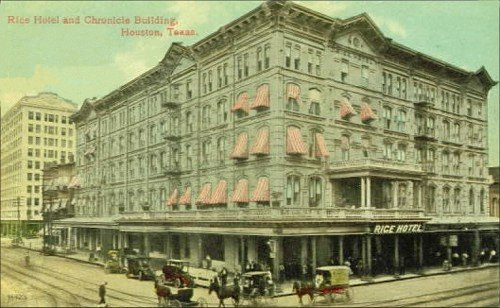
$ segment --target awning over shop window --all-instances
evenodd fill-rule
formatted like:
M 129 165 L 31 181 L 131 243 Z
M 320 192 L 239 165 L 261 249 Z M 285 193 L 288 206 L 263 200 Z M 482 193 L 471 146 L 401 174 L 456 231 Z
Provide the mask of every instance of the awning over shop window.
M 187 187 L 184 193 L 179 200 L 179 204 L 184 205 L 191 205 L 191 187 Z
M 347 98 L 343 97 L 341 100 L 340 110 L 340 114 L 341 118 L 348 118 L 352 116 L 357 114 Z
M 258 179 L 257 185 L 254 191 L 253 192 L 251 200 L 253 202 L 269 202 L 270 200 L 269 181 L 267 177 L 263 177 Z
M 244 113 L 249 113 L 248 99 L 248 95 L 245 91 L 244 93 L 242 93 L 238 96 L 237 100 L 231 109 L 232 112 L 235 112 L 239 110 L 246 112 Z
M 209 204 L 210 202 L 211 189 L 211 185 L 209 182 L 202 187 L 197 200 L 196 203 L 197 204 L 203 205 L 204 204 Z
M 362 121 L 365 122 L 369 122 L 376 119 L 377 118 L 370 105 L 366 103 L 363 103 L 361 106 L 361 112 L 360 116 Z
M 232 202 L 244 203 L 248 203 L 249 202 L 248 189 L 248 180 L 244 179 L 240 179 L 236 185 L 232 198 Z
M 167 206 L 170 206 L 177 205 L 178 200 L 178 190 L 176 187 L 172 193 L 167 201 Z
M 237 138 L 235 146 L 232 153 L 231 154 L 230 158 L 235 159 L 244 159 L 248 158 L 248 138 L 247 133 L 240 133 Z
M 315 154 L 316 157 L 329 157 L 329 152 L 326 146 L 326 143 L 324 137 L 321 133 L 316 133 L 315 136 L 316 145 Z
M 270 107 L 269 88 L 270 87 L 266 84 L 260 86 L 257 90 L 256 96 L 254 101 L 253 102 L 250 107 L 250 109 L 254 109 L 263 107 L 268 108 Z
M 224 180 L 220 180 L 214 192 L 211 197 L 210 204 L 226 204 L 227 202 L 227 182 Z
M 267 127 L 262 127 L 264 128 L 259 129 L 257 133 L 255 141 L 250 152 L 251 154 L 258 155 L 268 155 L 270 150 L 269 149 L 269 131 Z
M 295 127 L 289 127 L 287 130 L 287 140 L 286 153 L 289 154 L 299 154 L 299 155 L 307 153 L 307 149 L 305 144 L 302 139 L 300 129 Z
M 287 87 L 287 98 L 289 98 L 296 99 L 299 103 L 300 99 L 300 88 L 298 85 L 294 84 L 288 84 Z

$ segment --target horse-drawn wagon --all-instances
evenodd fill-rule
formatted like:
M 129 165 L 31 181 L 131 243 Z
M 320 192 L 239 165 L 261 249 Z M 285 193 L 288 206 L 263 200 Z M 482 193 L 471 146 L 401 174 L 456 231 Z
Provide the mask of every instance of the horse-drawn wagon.
M 178 289 L 177 293 L 173 293 L 169 287 L 165 285 L 159 284 L 155 284 L 156 292 L 158 299 L 158 306 L 161 307 L 205 307 L 209 306 L 205 298 L 200 297 L 195 301 L 192 300 L 194 291 L 193 292 L 193 288 L 188 288 Z
M 241 296 L 241 301 L 242 305 L 257 306 L 272 306 L 275 302 L 274 298 L 275 290 L 275 285 L 272 280 L 271 273 L 267 271 L 256 271 L 244 273 L 241 277 L 241 285 L 242 289 Z

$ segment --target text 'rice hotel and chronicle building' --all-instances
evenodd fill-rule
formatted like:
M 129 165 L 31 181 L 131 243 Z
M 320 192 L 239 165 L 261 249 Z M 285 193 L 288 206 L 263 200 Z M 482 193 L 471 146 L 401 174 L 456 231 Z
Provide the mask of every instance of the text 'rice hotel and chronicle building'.
M 332 18 L 290 2 L 273 1 L 265 3 L 191 46 L 174 43 L 157 66 L 102 98 L 87 101 L 73 118 L 77 126 L 77 165 L 81 188 L 77 194 L 76 217 L 58 223 L 70 245 L 79 249 L 134 247 L 146 254 L 188 259 L 198 265 L 207 254 L 236 270 L 250 261 L 266 262 L 276 271 L 280 262 L 290 269 L 306 264 L 310 266 L 323 265 L 333 258 L 342 263 L 347 257 L 362 258 L 368 271 L 374 255 L 382 256 L 395 267 L 403 254 L 408 266 L 430 265 L 437 249 L 450 258 L 452 252 L 467 252 L 473 256 L 481 247 L 498 245 L 496 234 L 498 222 L 488 217 L 487 96 L 489 89 L 496 84 L 484 69 L 468 72 L 405 47 L 385 37 L 366 13 L 346 19 Z

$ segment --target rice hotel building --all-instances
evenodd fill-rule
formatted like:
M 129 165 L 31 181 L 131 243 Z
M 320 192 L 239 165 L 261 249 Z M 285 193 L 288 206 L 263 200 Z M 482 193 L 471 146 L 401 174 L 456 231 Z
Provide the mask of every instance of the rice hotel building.
M 488 215 L 487 95 L 495 84 L 484 67 L 470 72 L 408 48 L 386 37 L 366 13 L 346 19 L 330 17 L 290 2 L 269 1 L 190 46 L 174 43 L 155 67 L 101 98 L 87 101 L 73 117 L 77 127 L 77 167 L 79 178 L 75 217 L 57 222 L 63 233 L 75 249 L 136 248 L 144 254 L 187 259 L 197 266 L 209 254 L 216 264 L 225 264 L 229 269 L 239 270 L 251 261 L 268 264 L 275 273 L 283 263 L 290 278 L 305 266 L 311 268 L 326 264 L 332 259 L 341 263 L 350 257 L 363 260 L 366 272 L 372 270 L 374 256 L 384 259 L 390 269 L 397 267 L 403 255 L 407 267 L 417 269 L 442 262 L 434 257 L 438 251 L 447 259 L 455 252 L 468 252 L 474 262 L 481 247 L 498 247 L 498 221 Z

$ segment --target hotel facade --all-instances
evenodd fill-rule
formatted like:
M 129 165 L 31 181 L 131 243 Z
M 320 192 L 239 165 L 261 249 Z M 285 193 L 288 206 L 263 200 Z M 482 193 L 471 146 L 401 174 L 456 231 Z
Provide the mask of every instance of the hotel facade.
M 77 105 L 72 102 L 61 97 L 54 93 L 43 92 L 33 96 L 25 96 L 10 109 L 6 113 L 2 118 L 1 133 L 1 196 L 0 203 L 2 235 L 23 235 L 36 233 L 42 227 L 43 197 L 43 168 L 48 163 L 66 163 L 73 160 L 76 146 L 75 125 L 69 117 L 77 111 Z
M 437 252 L 450 259 L 453 252 L 467 252 L 475 259 L 481 246 L 498 247 L 498 221 L 490 219 L 488 212 L 487 95 L 494 82 L 484 68 L 469 72 L 401 45 L 384 36 L 367 14 L 344 19 L 333 18 L 290 2 L 269 1 L 190 46 L 173 43 L 157 66 L 100 99 L 87 100 L 73 118 L 77 128 L 76 165 L 80 188 L 76 191 L 75 217 L 56 222 L 72 247 L 79 249 L 135 248 L 146 255 L 188 259 L 197 267 L 208 254 L 218 266 L 223 264 L 231 270 L 241 270 L 251 261 L 267 264 L 276 275 L 281 263 L 290 278 L 329 262 L 342 263 L 350 258 L 362 260 L 365 273 L 373 273 L 373 260 L 383 258 L 389 270 L 397 267 L 403 256 L 408 267 L 419 269 L 443 261 L 433 258 Z

